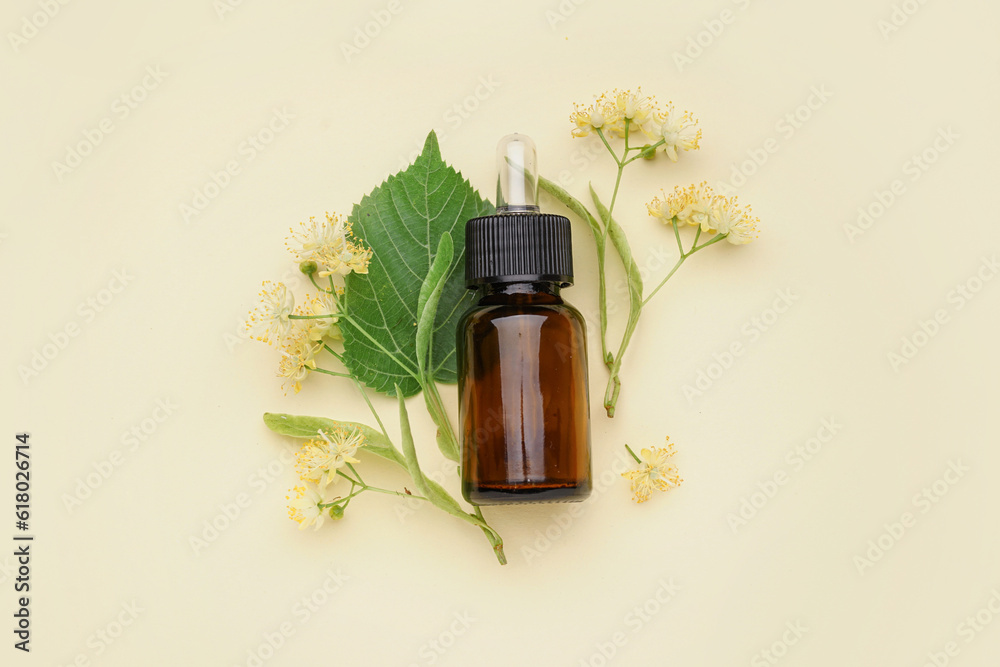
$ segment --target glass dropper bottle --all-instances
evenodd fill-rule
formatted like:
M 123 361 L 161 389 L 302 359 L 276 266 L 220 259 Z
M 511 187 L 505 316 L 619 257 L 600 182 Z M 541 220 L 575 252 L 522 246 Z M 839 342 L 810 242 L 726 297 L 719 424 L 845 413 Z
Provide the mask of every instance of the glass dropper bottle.
M 500 139 L 498 150 L 497 214 L 470 219 L 466 227 L 466 286 L 476 290 L 476 302 L 460 320 L 457 332 L 459 381 L 462 488 L 464 497 L 475 505 L 584 500 L 591 491 L 590 425 L 585 323 L 580 313 L 561 298 L 560 290 L 573 284 L 573 271 L 570 221 L 562 216 L 541 213 L 537 203 L 537 161 L 534 143 L 528 136 L 513 134 Z

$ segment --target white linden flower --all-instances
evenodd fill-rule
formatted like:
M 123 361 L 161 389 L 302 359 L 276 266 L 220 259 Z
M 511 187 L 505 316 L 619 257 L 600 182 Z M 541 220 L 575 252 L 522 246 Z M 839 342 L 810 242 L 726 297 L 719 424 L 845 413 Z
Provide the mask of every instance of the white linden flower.
M 321 430 L 317 431 L 321 439 L 308 440 L 296 454 L 296 468 L 301 480 L 314 482 L 323 490 L 336 479 L 338 470 L 348 463 L 356 463 L 360 461 L 353 457 L 359 447 L 364 445 L 364 437 L 360 431 L 337 428 L 328 434 Z
M 678 159 L 678 150 L 688 151 L 699 148 L 699 143 L 701 136 L 701 130 L 697 128 L 697 123 L 690 112 L 677 113 L 670 103 L 665 113 L 660 116 L 660 135 L 664 141 L 664 147 L 667 155 L 675 163 Z
M 716 196 L 710 186 L 703 182 L 697 186 L 691 186 L 684 190 L 684 203 L 677 214 L 678 221 L 694 226 L 700 226 L 703 232 L 713 231 L 714 227 L 714 220 L 711 213 L 713 205 L 716 200 Z
M 245 324 L 246 328 L 252 337 L 265 343 L 279 345 L 289 333 L 292 327 L 289 317 L 294 312 L 294 296 L 282 282 L 272 283 L 268 281 L 263 281 L 263 288 L 260 293 L 261 303 L 255 310 L 251 311 Z
M 301 389 L 301 382 L 311 370 L 316 369 L 315 354 L 322 348 L 322 344 L 309 339 L 307 325 L 298 324 L 295 333 L 285 338 L 282 344 L 278 375 L 291 382 L 297 394 Z M 299 323 L 305 320 L 294 320 Z
M 342 338 L 338 324 L 339 318 L 335 316 L 304 320 L 308 329 L 308 338 L 314 342 L 321 343 L 324 338 L 340 339 Z M 330 315 L 338 312 L 332 295 L 328 292 L 323 292 L 316 296 L 307 296 L 305 304 L 303 304 L 302 315 Z
M 363 446 L 365 442 L 364 437 L 360 431 L 356 429 L 350 432 L 345 429 L 337 429 L 328 434 L 320 430 L 319 435 L 328 443 L 330 451 L 330 465 L 336 468 L 340 468 L 346 463 L 355 463 L 359 461 L 352 456 L 357 452 L 358 447 Z
M 679 477 L 677 469 L 668 461 L 675 453 L 674 447 L 667 437 L 666 447 L 643 448 L 640 453 L 641 462 L 638 469 L 622 473 L 623 477 L 630 480 L 635 502 L 640 503 L 649 499 L 653 490 L 665 491 L 672 487 L 679 486 L 683 480 Z
M 711 212 L 711 201 L 699 200 L 690 203 L 677 214 L 678 220 L 694 226 L 700 226 L 703 232 L 707 232 L 712 231 L 714 221 Z
M 606 119 L 602 111 L 596 105 L 592 107 L 583 109 L 578 107 L 571 116 L 571 120 L 577 127 L 572 132 L 573 136 L 578 137 L 585 137 L 592 131 L 603 128 L 606 121 Z
M 720 198 L 712 208 L 711 214 L 716 230 L 721 234 L 728 234 L 733 226 L 741 216 L 734 206 L 730 205 L 729 201 Z
M 654 198 L 647 206 L 650 215 L 659 218 L 667 225 L 683 223 L 700 226 L 702 231 L 715 231 L 725 236 L 726 240 L 735 245 L 746 244 L 756 238 L 759 219 L 751 215 L 750 207 L 738 207 L 736 197 L 729 198 L 715 194 L 705 182 L 683 188 L 677 187 L 668 195 Z
M 358 244 L 347 242 L 342 248 L 335 250 L 325 250 L 317 254 L 317 261 L 328 268 L 319 271 L 317 275 L 325 277 L 334 274 L 346 275 L 352 272 L 366 275 L 372 254 L 371 249 L 367 249 Z
M 310 216 L 308 223 L 300 223 L 300 230 L 290 229 L 287 245 L 298 261 L 316 260 L 316 255 L 321 252 L 339 251 L 346 243 L 347 236 L 350 230 L 350 225 L 339 216 L 326 213 L 324 221 L 317 221 L 314 216 Z
M 650 138 L 659 138 L 659 124 L 656 118 L 657 109 L 654 97 L 646 96 L 641 92 L 641 88 L 637 88 L 635 92 L 628 90 L 615 93 L 615 105 L 619 119 L 629 119 L 629 132 L 640 131 Z M 625 132 L 623 120 L 619 120 L 611 130 L 616 134 L 623 137 Z
M 662 200 L 658 197 L 653 199 L 647 206 L 650 215 L 662 219 L 665 224 L 671 224 L 675 221 L 679 224 L 685 224 L 701 227 L 702 231 L 713 231 L 715 222 L 712 212 L 716 202 L 725 199 L 715 195 L 708 184 L 704 182 L 698 185 L 692 185 L 684 188 L 676 187 L 672 193 L 664 196 Z
M 295 499 L 289 499 L 288 510 L 289 517 L 298 523 L 300 530 L 312 525 L 316 530 L 321 526 L 326 516 L 326 510 L 322 506 L 323 498 L 316 490 L 302 486 L 298 486 L 293 489 L 297 494 Z
M 741 209 L 737 206 L 736 197 L 728 198 L 718 196 L 712 208 L 712 216 L 718 233 L 727 235 L 726 239 L 730 244 L 739 245 L 751 242 L 757 235 L 757 218 L 751 215 L 750 206 Z
M 758 231 L 756 225 L 757 219 L 745 214 L 741 213 L 730 225 L 728 234 L 725 239 L 730 243 L 736 245 L 740 245 L 748 243 L 758 236 Z

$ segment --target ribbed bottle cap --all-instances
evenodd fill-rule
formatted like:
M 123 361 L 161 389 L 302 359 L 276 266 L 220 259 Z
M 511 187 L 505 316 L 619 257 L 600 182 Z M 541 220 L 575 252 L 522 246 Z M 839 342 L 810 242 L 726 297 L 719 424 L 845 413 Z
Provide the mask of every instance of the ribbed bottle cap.
M 551 282 L 568 287 L 573 281 L 571 230 L 570 222 L 566 217 L 539 213 L 538 196 L 537 152 L 533 141 L 525 135 L 511 134 L 502 138 L 497 145 L 497 201 L 496 214 L 472 219 L 466 223 L 466 284 L 470 289 L 484 284 L 504 282 Z
M 473 218 L 466 223 L 465 279 L 467 288 L 475 288 L 484 284 L 504 282 L 554 282 L 565 288 L 573 283 L 573 271 L 571 225 L 569 219 L 563 216 L 538 213 L 507 213 Z

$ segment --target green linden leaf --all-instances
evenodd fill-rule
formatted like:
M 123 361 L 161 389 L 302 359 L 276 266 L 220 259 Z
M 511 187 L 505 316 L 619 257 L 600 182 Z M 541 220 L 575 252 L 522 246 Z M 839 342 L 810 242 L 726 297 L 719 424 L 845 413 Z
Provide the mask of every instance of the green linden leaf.
M 465 223 L 468 219 L 493 213 L 493 205 L 479 196 L 466 179 L 441 159 L 437 138 L 433 130 L 428 136 L 421 154 L 409 168 L 387 179 L 356 204 L 350 216 L 353 234 L 374 251 L 367 274 L 349 274 L 346 278 L 345 307 L 348 315 L 364 329 L 364 334 L 344 318 L 339 323 L 344 339 L 346 365 L 365 385 L 392 397 L 397 384 L 405 397 L 420 392 L 420 385 L 412 375 L 419 367 L 416 341 L 420 292 L 444 232 L 451 235 L 456 253 L 441 292 L 434 324 L 428 376 L 439 382 L 453 383 L 457 381 L 455 338 L 458 319 L 472 303 L 472 295 L 464 286 Z

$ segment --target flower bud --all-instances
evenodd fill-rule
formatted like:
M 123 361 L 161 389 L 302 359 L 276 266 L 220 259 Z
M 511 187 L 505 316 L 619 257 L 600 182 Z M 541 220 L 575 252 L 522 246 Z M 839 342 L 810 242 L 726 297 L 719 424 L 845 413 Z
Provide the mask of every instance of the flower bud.
M 344 516 L 344 507 L 340 505 L 335 505 L 330 508 L 329 512 L 330 516 L 333 520 L 341 520 Z
M 304 261 L 299 264 L 299 270 L 304 274 L 308 276 L 315 274 L 318 269 L 318 264 L 314 261 Z
M 643 159 L 650 160 L 655 159 L 656 155 L 656 151 L 651 144 L 647 144 L 641 148 L 640 155 Z

